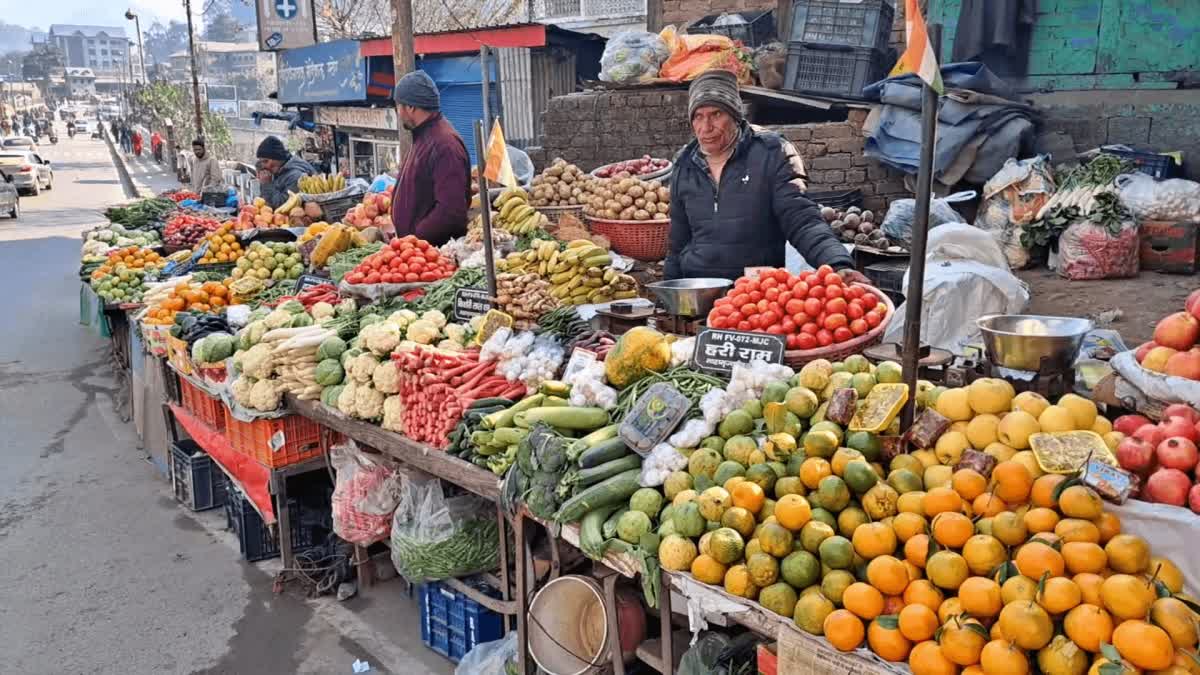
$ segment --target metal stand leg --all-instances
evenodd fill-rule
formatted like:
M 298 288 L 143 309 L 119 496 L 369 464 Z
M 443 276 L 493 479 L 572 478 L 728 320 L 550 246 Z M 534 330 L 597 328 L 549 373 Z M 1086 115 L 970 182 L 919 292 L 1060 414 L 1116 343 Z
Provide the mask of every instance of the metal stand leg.
M 509 559 L 509 540 L 508 535 L 509 525 L 502 507 L 497 503 L 496 512 L 498 523 L 500 554 L 499 580 L 501 599 L 506 602 L 511 600 L 510 582 L 508 573 Z M 506 615 L 503 622 L 505 636 L 512 629 L 511 623 Z
M 614 675 L 625 675 L 624 655 L 621 643 L 618 615 L 618 604 L 616 596 L 616 584 L 619 576 L 613 572 L 603 578 L 604 601 L 607 606 L 607 618 L 610 650 L 610 658 Z
M 672 622 L 671 595 L 671 581 L 664 569 L 660 573 L 660 583 L 659 604 L 661 629 L 662 663 L 662 675 L 673 675 L 674 671 L 673 627 Z
M 527 648 L 528 642 L 528 594 L 527 587 L 529 580 L 526 567 L 528 559 L 526 540 L 526 520 L 524 516 L 519 514 L 514 520 L 514 541 L 517 557 L 515 561 L 517 603 L 518 607 L 517 620 L 518 643 L 517 660 L 517 669 L 518 675 L 527 675 L 531 673 Z

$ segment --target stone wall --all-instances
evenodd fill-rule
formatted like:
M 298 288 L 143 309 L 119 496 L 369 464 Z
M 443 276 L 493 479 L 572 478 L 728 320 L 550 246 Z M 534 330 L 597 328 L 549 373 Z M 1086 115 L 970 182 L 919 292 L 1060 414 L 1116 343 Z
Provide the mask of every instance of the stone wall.
M 644 155 L 672 158 L 692 137 L 686 114 L 687 90 L 654 88 L 613 91 L 588 91 L 551 99 L 543 118 L 544 130 L 542 146 L 528 150 L 538 169 L 559 156 L 588 170 L 604 164 Z M 893 199 L 910 196 L 903 183 L 903 174 L 864 158 L 862 127 L 867 115 L 866 110 L 849 110 L 846 121 L 770 126 L 793 142 L 804 159 L 809 178 L 809 191 L 863 190 L 865 208 L 881 210 Z
M 662 0 L 663 25 L 674 25 L 683 28 L 708 15 L 733 12 L 771 10 L 776 8 L 777 4 L 776 0 Z

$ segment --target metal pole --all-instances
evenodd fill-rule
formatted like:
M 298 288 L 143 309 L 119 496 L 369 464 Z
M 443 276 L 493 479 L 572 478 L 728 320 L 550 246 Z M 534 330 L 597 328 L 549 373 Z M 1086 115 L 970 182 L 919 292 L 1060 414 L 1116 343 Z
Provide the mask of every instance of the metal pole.
M 144 85 L 149 83 L 146 66 L 142 32 L 140 29 L 140 17 L 135 14 L 134 17 L 136 30 L 138 35 L 139 55 L 139 59 L 141 66 Z
M 481 215 L 485 261 L 485 269 L 488 293 L 491 298 L 495 298 L 497 294 L 496 277 L 494 258 L 494 247 L 492 237 L 492 226 L 490 218 L 491 199 L 489 193 L 488 181 L 485 175 L 484 134 L 483 121 L 477 120 L 474 126 L 475 142 L 479 169 L 478 174 Z
M 902 362 L 904 379 L 910 391 L 910 398 L 904 409 L 900 428 L 910 428 L 915 415 L 921 340 L 921 325 L 923 302 L 923 287 L 930 204 L 931 204 L 934 156 L 937 129 L 938 93 L 925 84 L 922 88 L 922 125 L 921 150 L 910 254 L 909 280 L 906 292 L 906 309 Z M 928 28 L 929 43 L 936 55 L 940 48 L 941 24 L 930 24 Z
M 488 46 L 480 44 L 480 51 L 481 78 L 482 90 L 482 102 L 483 118 L 485 126 L 485 132 L 489 133 L 492 126 L 492 117 L 490 107 L 490 83 L 489 56 L 490 50 Z
M 394 77 L 397 82 L 406 74 L 415 70 L 415 55 L 413 49 L 413 40 L 412 0 L 391 0 L 392 14 L 393 69 Z M 411 134 L 401 129 L 398 134 L 399 153 L 402 158 L 408 153 L 412 145 Z
M 195 120 L 195 132 L 197 137 L 203 136 L 203 120 L 199 89 L 198 73 L 191 6 L 191 0 L 184 0 L 185 10 L 187 14 L 187 20 L 189 51 L 192 74 L 192 85 Z

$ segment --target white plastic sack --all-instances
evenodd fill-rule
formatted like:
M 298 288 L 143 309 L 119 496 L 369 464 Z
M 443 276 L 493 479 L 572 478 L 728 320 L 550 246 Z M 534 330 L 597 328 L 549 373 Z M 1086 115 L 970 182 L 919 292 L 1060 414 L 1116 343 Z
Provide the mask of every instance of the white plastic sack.
M 973 225 L 988 232 L 1000 242 L 1010 267 L 1021 269 L 1029 265 L 1031 256 L 1021 243 L 1024 226 L 1033 221 L 1037 213 L 1056 190 L 1047 156 L 1039 155 L 1025 160 L 1008 159 L 1002 169 L 993 176 L 983 187 L 983 198 Z
M 1200 183 L 1183 179 L 1173 179 L 1158 181 L 1148 175 L 1141 173 L 1119 175 L 1115 180 L 1121 200 L 1137 220 L 1176 222 L 1200 222 Z
M 891 203 L 880 227 L 889 238 L 906 244 L 911 241 L 911 232 L 916 210 L 916 199 L 898 199 Z M 964 223 L 964 219 L 953 207 L 954 203 L 969 201 L 977 196 L 975 191 L 964 191 L 949 195 L 944 198 L 935 198 L 931 200 L 928 224 L 930 231 L 939 226 L 950 223 Z
M 602 81 L 626 84 L 630 83 L 650 81 L 658 77 L 660 66 L 671 54 L 664 40 L 657 34 L 644 31 L 625 31 L 617 34 L 608 40 L 601 58 L 601 71 L 599 76 Z
M 979 331 L 975 322 L 981 316 L 996 313 L 1022 313 L 1030 300 L 1029 287 L 1010 272 L 998 243 L 989 234 L 970 225 L 952 223 L 930 230 L 927 250 L 921 324 L 921 338 L 923 344 L 961 354 L 965 346 L 979 341 Z M 885 332 L 884 341 L 903 343 L 906 303 L 898 307 Z M 907 272 L 903 281 L 906 295 L 909 279 Z
M 455 669 L 454 675 L 507 675 L 506 664 L 515 657 L 517 649 L 517 631 L 509 631 L 505 637 L 499 640 L 477 644 L 462 659 Z
M 1157 373 L 1143 368 L 1137 363 L 1134 350 L 1118 353 L 1109 363 L 1117 373 L 1151 398 L 1168 403 L 1184 403 L 1200 409 L 1200 383 L 1189 379 Z

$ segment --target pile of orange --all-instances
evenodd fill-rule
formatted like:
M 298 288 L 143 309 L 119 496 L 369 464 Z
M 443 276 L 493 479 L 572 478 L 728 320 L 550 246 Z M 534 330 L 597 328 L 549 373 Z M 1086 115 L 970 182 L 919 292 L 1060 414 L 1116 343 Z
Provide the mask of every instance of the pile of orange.
M 149 266 L 162 266 L 163 258 L 154 249 L 132 246 L 110 251 L 107 255 L 107 261 L 95 269 L 92 273 L 92 278 L 98 278 L 113 273 L 117 266 L 122 264 L 129 268 L 139 269 Z
M 215 312 L 230 304 L 231 293 L 226 283 L 213 281 L 198 284 L 182 282 L 176 285 L 165 299 L 150 307 L 144 320 L 147 324 L 168 325 L 174 323 L 176 312 L 185 311 L 202 313 Z
M 235 224 L 231 221 L 223 224 L 217 229 L 205 237 L 197 247 L 207 242 L 208 247 L 205 253 L 197 263 L 201 264 L 212 264 L 230 262 L 236 262 L 243 254 L 243 250 L 237 236 L 233 230 Z

